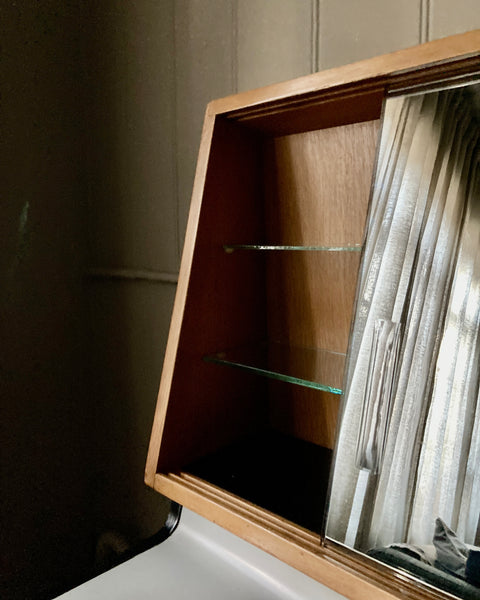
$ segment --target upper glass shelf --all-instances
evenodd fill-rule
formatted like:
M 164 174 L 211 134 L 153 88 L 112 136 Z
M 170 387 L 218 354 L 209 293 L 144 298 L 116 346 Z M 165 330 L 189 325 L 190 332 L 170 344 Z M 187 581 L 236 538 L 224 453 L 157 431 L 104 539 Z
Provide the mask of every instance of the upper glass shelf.
M 340 395 L 342 391 L 343 372 L 345 361 L 345 354 L 318 349 L 300 348 L 274 343 L 239 348 L 205 356 L 205 361 L 242 369 L 262 376 Z
M 335 252 L 359 252 L 363 249 L 361 244 L 349 244 L 334 246 L 330 246 L 312 245 L 308 246 L 292 245 L 279 245 L 257 244 L 229 244 L 223 246 L 225 252 L 230 253 L 234 252 L 236 250 L 250 250 L 273 251 L 312 251 Z

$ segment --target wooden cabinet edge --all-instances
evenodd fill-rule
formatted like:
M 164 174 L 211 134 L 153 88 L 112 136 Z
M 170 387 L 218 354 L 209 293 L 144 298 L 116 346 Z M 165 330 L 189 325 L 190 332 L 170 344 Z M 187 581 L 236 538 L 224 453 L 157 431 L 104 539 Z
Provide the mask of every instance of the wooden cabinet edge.
M 155 478 L 154 489 L 175 501 L 279 559 L 333 590 L 353 600 L 399 600 L 397 596 L 378 586 L 378 582 L 372 583 L 365 578 L 335 561 L 332 557 L 325 554 L 319 544 L 317 552 L 304 547 L 292 540 L 283 537 L 274 531 L 206 497 L 202 494 L 185 486 L 166 475 L 157 474 Z
M 146 484 L 153 488 L 157 468 L 171 384 L 188 288 L 202 200 L 215 121 L 215 115 L 207 109 L 205 116 L 201 138 L 187 226 L 174 304 L 156 406 L 151 433 L 144 478 Z
M 240 110 L 246 107 L 254 108 L 255 106 L 325 90 L 331 87 L 360 84 L 363 80 L 371 80 L 426 67 L 430 65 L 462 59 L 478 54 L 480 49 L 480 29 L 451 36 L 394 52 L 297 78 L 289 81 L 279 83 L 214 100 L 209 104 L 208 109 L 210 113 L 219 114 Z

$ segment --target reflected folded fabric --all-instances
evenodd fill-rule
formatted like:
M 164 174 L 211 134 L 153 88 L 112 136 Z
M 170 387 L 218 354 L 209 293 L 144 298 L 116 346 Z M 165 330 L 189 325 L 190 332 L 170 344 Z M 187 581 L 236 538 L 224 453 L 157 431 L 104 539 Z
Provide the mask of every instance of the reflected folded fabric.
M 480 548 L 466 544 L 438 517 L 435 524 L 435 534 L 433 540 L 434 546 L 436 550 L 436 556 L 435 565 L 465 580 L 472 585 L 480 586 Z

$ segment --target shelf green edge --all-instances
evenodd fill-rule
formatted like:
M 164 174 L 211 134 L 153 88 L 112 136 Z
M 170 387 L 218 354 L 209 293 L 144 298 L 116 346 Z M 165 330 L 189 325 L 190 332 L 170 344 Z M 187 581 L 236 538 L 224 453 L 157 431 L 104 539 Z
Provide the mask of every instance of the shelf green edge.
M 238 368 L 261 376 L 302 386 L 339 395 L 344 394 L 341 389 L 317 382 L 310 381 L 264 369 L 245 364 L 227 360 L 214 355 L 208 355 L 203 358 L 206 362 Z

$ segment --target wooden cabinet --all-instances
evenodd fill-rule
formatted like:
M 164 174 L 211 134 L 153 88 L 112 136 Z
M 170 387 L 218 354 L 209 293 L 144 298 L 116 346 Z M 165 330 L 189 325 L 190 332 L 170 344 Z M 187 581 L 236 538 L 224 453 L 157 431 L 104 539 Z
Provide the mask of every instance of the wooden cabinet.
M 146 469 L 146 483 L 172 499 L 219 524 L 350 598 L 435 597 L 439 594 L 393 570 L 324 541 L 323 525 L 347 348 L 383 102 L 389 92 L 442 81 L 467 79 L 480 68 L 480 32 L 469 33 L 217 101 L 207 107 L 177 292 Z

